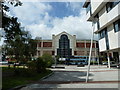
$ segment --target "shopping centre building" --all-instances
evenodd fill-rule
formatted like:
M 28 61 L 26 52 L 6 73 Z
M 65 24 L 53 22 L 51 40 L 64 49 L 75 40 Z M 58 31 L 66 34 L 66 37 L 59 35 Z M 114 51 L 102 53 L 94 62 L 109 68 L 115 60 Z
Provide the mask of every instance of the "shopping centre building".
M 43 54 L 47 53 L 53 56 L 53 57 L 55 56 L 59 56 L 61 58 L 69 58 L 74 56 L 78 57 L 76 56 L 89 56 L 90 48 L 90 44 L 91 46 L 90 40 L 82 40 L 76 39 L 76 35 L 71 35 L 66 32 L 62 32 L 57 35 L 52 35 L 52 39 L 50 40 L 41 40 L 43 39 L 38 40 L 37 47 L 37 52 L 36 57 L 42 56 Z M 92 57 L 97 57 L 98 55 L 98 42 L 94 40 L 93 42 Z

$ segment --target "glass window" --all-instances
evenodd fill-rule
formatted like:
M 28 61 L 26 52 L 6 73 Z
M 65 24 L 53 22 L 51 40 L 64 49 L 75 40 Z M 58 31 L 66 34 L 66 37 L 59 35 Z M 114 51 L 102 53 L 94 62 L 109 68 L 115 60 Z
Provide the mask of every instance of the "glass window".
M 109 2 L 106 4 L 106 8 L 107 12 L 108 12 L 120 2 L 120 0 L 114 0 L 114 2 Z
M 99 32 L 99 39 L 101 39 L 105 37 L 105 34 L 106 28 L 104 29 L 103 30 Z
M 114 23 L 114 31 L 116 32 L 120 31 L 120 19 L 115 22 Z
M 97 13 L 94 17 L 96 20 L 95 24 L 96 22 L 97 24 L 97 29 L 101 28 L 100 27 L 99 20 L 99 15 Z
M 90 10 L 90 16 L 91 14 L 91 4 L 89 2 L 86 9 L 86 13 L 88 13 Z
M 70 49 L 70 42 L 67 35 L 63 34 L 63 36 L 62 34 L 59 40 L 59 48 L 57 50 L 57 55 L 58 55 L 63 58 L 64 57 L 65 58 L 69 58 L 72 54 L 72 49 Z
M 108 13 L 112 8 L 112 2 L 108 2 L 106 5 L 106 9 Z

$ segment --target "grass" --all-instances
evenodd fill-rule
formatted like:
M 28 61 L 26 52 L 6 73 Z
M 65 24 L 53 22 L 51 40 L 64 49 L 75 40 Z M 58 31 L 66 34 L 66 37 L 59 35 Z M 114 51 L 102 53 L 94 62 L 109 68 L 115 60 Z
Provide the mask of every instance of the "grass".
M 47 70 L 47 71 L 43 73 L 39 73 L 38 75 L 38 73 L 34 73 L 34 71 L 32 71 L 28 73 L 27 74 L 32 74 L 29 76 L 30 75 L 26 76 L 27 75 L 24 76 L 23 74 L 26 74 L 24 71 L 22 72 L 24 73 L 21 75 L 14 75 L 14 68 L 7 69 L 9 68 L 5 67 L 4 67 L 2 69 L 4 75 L 4 73 L 11 74 L 9 77 L 9 75 L 7 76 L 3 76 L 2 79 L 2 88 L 3 90 L 7 90 L 17 86 L 27 84 L 31 82 L 31 81 L 35 81 L 39 80 L 43 77 L 53 72 L 49 70 Z M 22 71 L 22 68 L 20 68 L 18 69 Z

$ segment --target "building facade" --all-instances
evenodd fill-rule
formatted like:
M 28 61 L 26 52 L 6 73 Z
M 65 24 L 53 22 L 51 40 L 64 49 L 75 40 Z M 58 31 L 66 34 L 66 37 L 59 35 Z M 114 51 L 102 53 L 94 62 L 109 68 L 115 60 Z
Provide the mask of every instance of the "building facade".
M 86 15 L 87 21 L 89 21 L 93 23 L 93 27 L 94 33 L 98 34 L 99 36 L 99 51 L 102 53 L 106 54 L 108 61 L 109 63 L 110 61 L 112 56 L 112 61 L 114 58 L 114 61 L 118 63 L 120 60 L 120 13 L 119 9 L 120 5 L 120 0 L 112 0 L 112 2 L 109 1 L 111 0 L 88 0 L 84 3 L 83 7 L 86 8 Z
M 53 57 L 55 56 L 59 56 L 61 58 L 67 58 L 73 56 L 89 56 L 90 47 L 91 43 L 90 45 L 90 40 L 80 40 L 76 39 L 76 35 L 71 35 L 65 32 L 63 32 L 57 35 L 52 35 L 52 39 L 50 40 L 42 40 L 42 39 L 38 41 L 37 46 L 37 52 L 36 57 L 42 56 L 43 54 L 47 53 L 53 56 Z M 94 41 L 93 44 L 92 56 L 95 57 L 99 56 L 98 55 L 98 42 L 96 41 Z

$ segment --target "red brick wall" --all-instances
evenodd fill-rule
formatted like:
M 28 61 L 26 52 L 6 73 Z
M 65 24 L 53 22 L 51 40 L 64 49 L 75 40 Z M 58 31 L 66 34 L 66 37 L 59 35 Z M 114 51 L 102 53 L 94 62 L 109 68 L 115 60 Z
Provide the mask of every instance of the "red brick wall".
M 85 47 L 85 43 L 81 43 L 77 42 L 76 45 L 76 47 L 84 48 Z
M 38 47 L 41 47 L 41 42 L 39 42 Z
M 91 44 L 92 43 L 86 43 L 86 47 L 89 48 L 90 48 Z M 93 43 L 92 47 L 95 48 L 95 43 Z
M 52 47 L 52 42 L 43 42 L 43 47 Z
M 90 48 L 91 43 L 90 45 L 90 43 L 86 43 L 86 47 L 89 48 Z
M 95 48 L 95 43 L 93 43 L 92 48 Z

